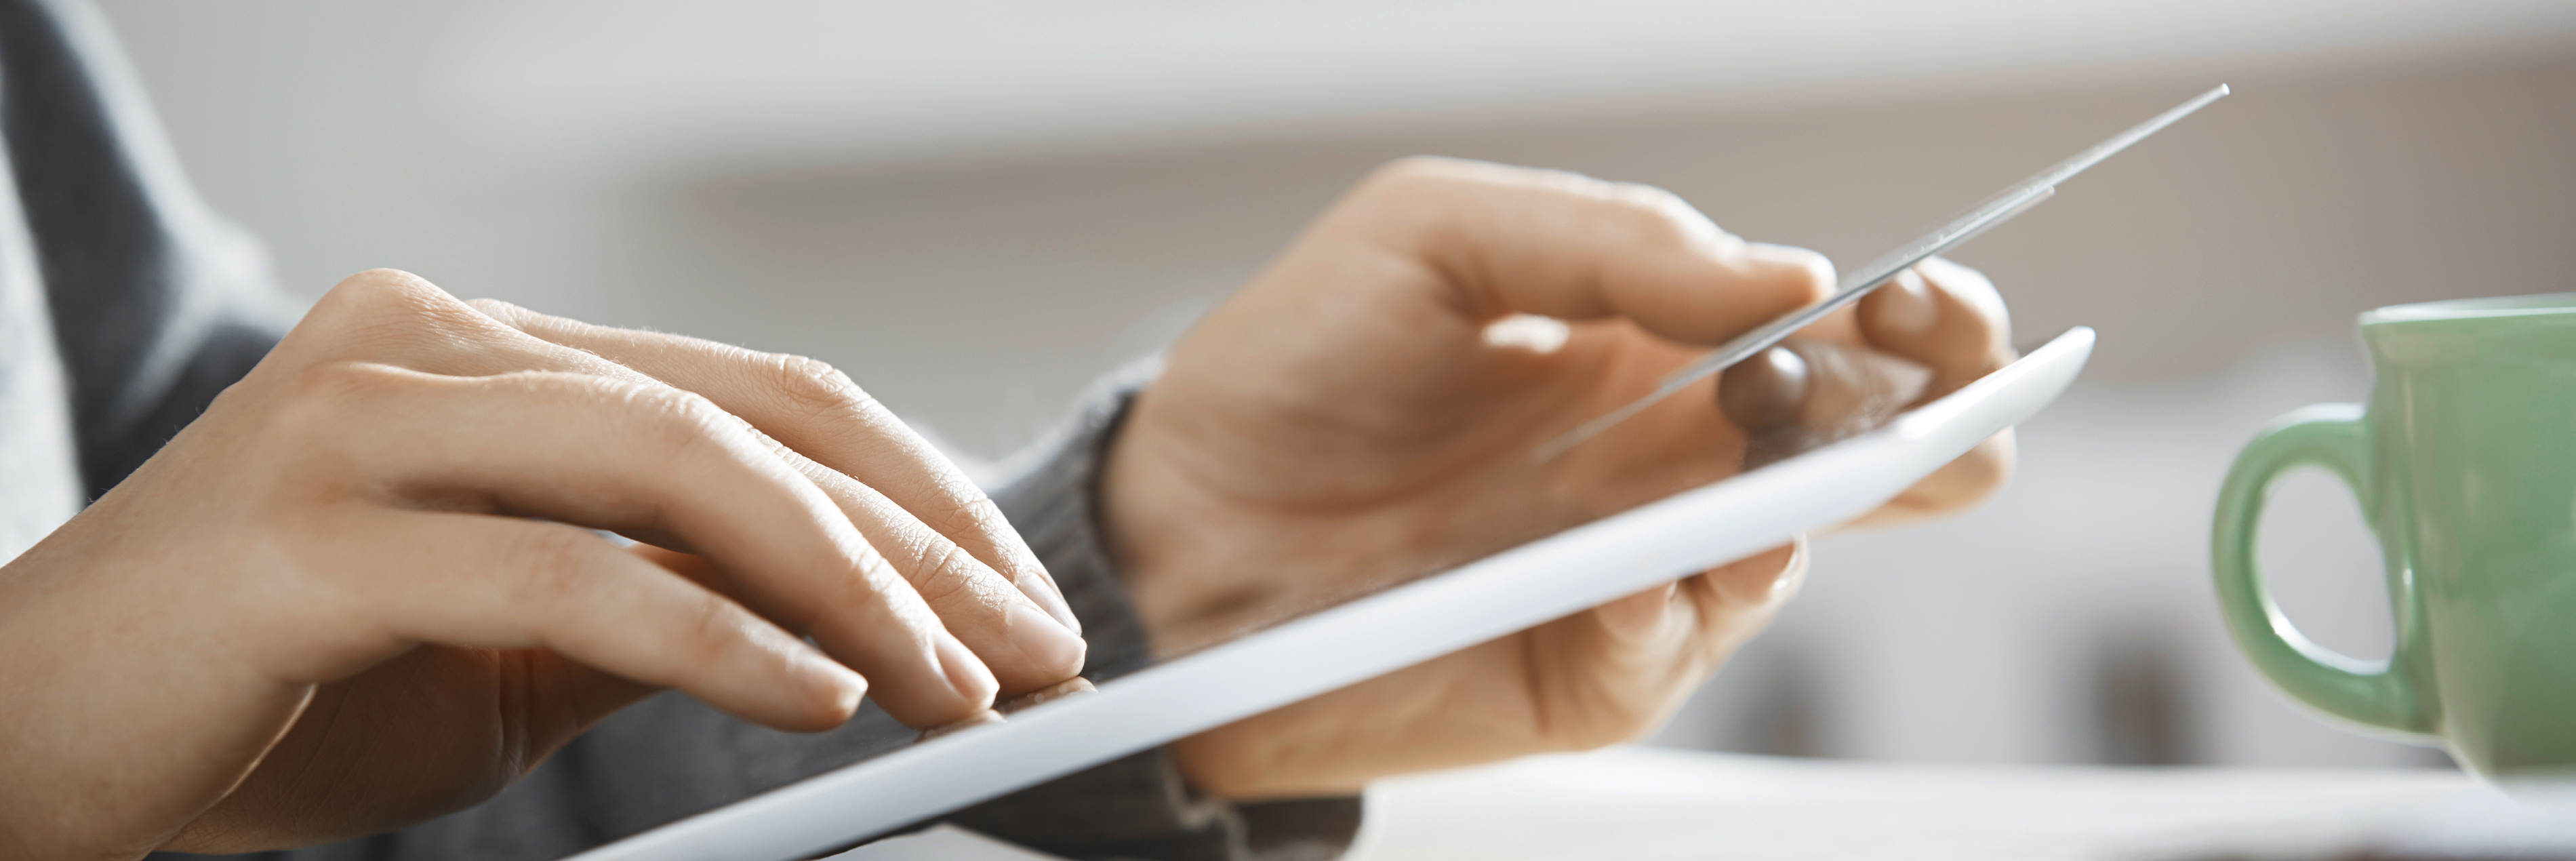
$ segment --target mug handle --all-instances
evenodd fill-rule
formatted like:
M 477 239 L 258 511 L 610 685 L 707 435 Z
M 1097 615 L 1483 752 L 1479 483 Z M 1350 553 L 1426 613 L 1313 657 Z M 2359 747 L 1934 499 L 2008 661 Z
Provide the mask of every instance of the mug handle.
M 2284 470 L 2303 465 L 2325 468 L 2340 477 L 2368 511 L 2376 511 L 2375 477 L 2370 467 L 2370 433 L 2360 404 L 2320 404 L 2288 413 L 2264 429 L 2238 456 L 2224 482 L 2215 517 L 2212 563 L 2224 619 L 2240 648 L 2266 677 L 2293 697 L 2331 715 L 2373 727 L 2413 734 L 2430 733 L 2429 721 L 2411 684 L 2392 662 L 2363 661 L 2339 653 L 2305 638 L 2264 589 L 2256 557 L 2256 531 L 2273 483 Z M 2397 653 L 2404 652 L 2405 626 L 2400 625 Z M 2403 617 L 2405 599 L 2400 595 L 2397 609 Z

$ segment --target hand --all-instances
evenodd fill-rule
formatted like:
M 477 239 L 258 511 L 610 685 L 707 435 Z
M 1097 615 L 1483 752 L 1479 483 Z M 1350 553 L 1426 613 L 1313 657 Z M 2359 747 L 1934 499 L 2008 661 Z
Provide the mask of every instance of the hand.
M 1723 413 L 1708 385 L 1669 399 L 1543 466 L 1528 456 L 1539 443 L 1650 389 L 1657 378 L 1713 344 L 1822 298 L 1831 281 L 1828 265 L 1813 252 L 1741 242 L 1664 192 L 1565 174 L 1422 158 L 1383 168 L 1325 214 L 1277 261 L 1174 346 L 1162 377 L 1140 395 L 1104 466 L 1103 518 L 1157 652 L 1178 654 L 1739 472 L 1751 424 L 1757 436 L 1833 426 L 1914 366 L 1913 400 L 1940 396 L 2010 360 L 2003 310 L 1990 285 L 1970 270 L 1937 261 L 1803 332 L 1799 343 L 1725 376 L 1735 391 Z M 1805 566 L 1804 541 L 1178 743 L 1179 765 L 1196 786 L 1224 797 L 1253 798 L 1352 793 L 1372 777 L 1629 740 L 1652 729 L 1792 592 Z M 2009 469 L 2009 438 L 1998 436 L 1919 484 L 1875 516 L 1889 519 L 1950 511 L 1989 493 Z
M 336 287 L 255 369 L 128 479 L 0 572 L 0 844 L 6 857 L 139 857 L 155 847 L 221 853 L 298 845 L 386 830 L 487 799 L 590 724 L 662 686 L 676 687 L 735 715 L 780 729 L 813 731 L 843 723 L 866 692 L 904 723 L 925 728 L 981 713 L 996 696 L 1049 686 L 1078 672 L 1084 652 L 1060 593 L 995 507 L 938 454 L 838 373 L 818 363 L 672 336 L 593 327 L 492 302 L 462 303 L 412 275 L 366 272 Z M 627 551 L 580 527 L 613 530 L 644 542 Z

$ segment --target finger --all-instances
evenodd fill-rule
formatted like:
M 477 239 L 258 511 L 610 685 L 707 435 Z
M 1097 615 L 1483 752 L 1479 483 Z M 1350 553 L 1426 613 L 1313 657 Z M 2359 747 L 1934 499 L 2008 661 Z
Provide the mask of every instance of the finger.
M 1811 364 L 1786 343 L 1766 350 L 1723 371 L 1714 392 L 1722 413 L 1733 424 L 1749 434 L 1796 422 L 1807 403 L 1812 381 Z
M 1859 323 L 1871 346 L 1920 362 L 1934 370 L 1922 400 L 1942 397 L 2011 362 L 2017 356 L 2010 346 L 2009 315 L 1994 285 L 1976 270 L 1934 257 L 1913 268 L 1859 303 Z M 1880 525 L 1912 521 L 1960 510 L 1991 495 L 2008 480 L 2013 464 L 2013 437 L 2006 429 L 1940 469 L 1855 525 Z
M 527 370 L 577 370 L 586 361 L 608 365 L 571 348 L 530 337 L 490 317 L 419 276 L 398 270 L 378 269 L 352 275 L 326 292 L 286 338 L 287 342 L 336 340 L 305 345 L 294 353 L 319 357 L 321 361 L 361 361 L 450 376 L 483 376 Z M 643 378 L 641 374 L 624 372 L 610 375 Z
M 1030 599 L 1027 594 L 940 533 L 932 531 L 875 488 L 829 470 L 820 470 L 817 482 L 851 515 L 864 537 L 890 557 L 903 560 L 895 566 L 949 629 L 995 673 L 1001 695 L 1012 696 L 1060 683 L 1082 671 L 1088 647 L 1080 637 Z M 1052 593 L 1051 584 L 1040 590 Z
M 1402 258 L 1427 261 L 1441 272 L 1462 307 L 1479 323 L 1521 313 L 1576 320 L 1623 317 L 1666 339 L 1687 343 L 1715 342 L 1824 298 L 1832 281 L 1830 264 L 1810 250 L 1748 243 L 1727 233 L 1669 193 L 1643 186 L 1606 182 L 1573 174 L 1457 160 L 1418 158 L 1394 163 L 1374 176 L 1317 226 L 1326 235 L 1387 248 Z
M 578 349 L 705 396 L 796 451 L 879 492 L 1001 576 L 1071 632 L 1081 627 L 1054 581 L 996 505 L 941 453 L 842 373 L 821 362 L 795 356 L 762 353 L 695 338 L 598 326 L 538 313 L 494 300 L 476 300 L 473 305 L 493 318 L 546 341 Z
M 629 553 L 657 564 L 692 582 L 697 583 L 729 597 L 737 597 L 736 578 L 728 574 L 714 561 L 703 556 L 640 543 L 626 549 Z M 1004 692 L 1012 689 L 1006 679 L 1003 683 Z M 995 674 L 1001 677 L 1003 671 L 996 669 Z
M 1723 373 L 1716 392 L 1723 415 L 1747 433 L 1743 464 L 1749 469 L 1817 448 L 1881 425 L 1906 408 L 1947 394 L 2012 361 L 2006 311 L 1992 284 L 1976 271 L 1935 258 L 1918 267 L 1933 278 L 1911 269 L 1860 302 L 1853 320 L 1828 320 Z M 1979 444 L 1851 525 L 1870 526 L 1909 522 L 1956 511 L 1990 495 L 2008 479 L 2012 465 L 2013 442 L 2009 429 Z
M 900 464 L 945 474 L 943 501 L 906 506 L 891 503 L 878 491 L 796 452 L 792 441 L 773 446 L 775 453 L 819 486 L 908 582 L 930 599 L 934 611 L 1012 693 L 1044 687 L 1080 672 L 1086 646 L 1073 631 L 1052 621 L 1074 618 L 1042 568 L 988 500 L 917 436 L 864 396 L 826 367 L 820 372 L 839 380 L 846 412 L 873 413 L 873 421 L 841 422 L 813 396 L 800 405 L 794 374 L 774 371 L 793 357 L 768 357 L 708 342 L 672 337 L 622 351 L 653 360 L 654 370 L 680 377 L 682 386 L 728 396 L 733 409 L 744 409 L 818 450 L 856 451 L 842 466 L 865 462 L 878 474 L 922 485 L 901 475 Z M 663 385 L 642 369 L 630 368 L 596 354 L 590 348 L 617 346 L 593 337 L 574 345 L 547 340 L 511 325 L 511 321 L 539 323 L 546 333 L 618 332 L 531 313 L 499 302 L 464 303 L 409 273 L 381 269 L 345 281 L 328 300 L 333 313 L 404 320 L 407 338 L 378 344 L 370 354 L 383 354 L 414 370 L 454 376 L 483 376 L 523 370 L 569 371 Z M 970 523 L 975 529 L 949 529 L 985 546 L 985 557 L 1019 560 L 1018 588 L 917 517 L 907 507 Z M 826 436 L 835 444 L 821 447 L 814 439 Z M 1021 591 L 1043 600 L 1017 598 Z
M 792 356 L 763 354 L 702 340 L 600 327 L 543 315 L 493 300 L 475 300 L 473 306 L 552 348 L 574 353 L 586 364 L 603 365 L 696 392 L 769 434 L 777 454 L 821 488 L 928 603 L 948 628 L 984 662 L 1008 696 L 1053 685 L 1081 671 L 1087 649 L 1068 606 L 1034 556 L 988 498 L 921 438 L 830 367 Z M 915 492 L 912 504 L 901 503 L 869 481 L 846 473 L 853 469 Z M 1019 576 L 1007 579 L 984 560 L 1016 560 Z M 839 468 L 806 457 L 808 451 L 838 460 Z M 981 556 L 952 538 L 960 535 L 984 549 Z M 936 530 L 915 512 L 925 512 L 948 526 Z
M 806 473 L 844 510 L 870 544 L 884 554 L 952 634 L 965 644 L 990 670 L 999 686 L 997 696 L 1013 696 L 1057 684 L 1082 671 L 1087 645 L 1006 582 L 943 537 L 914 521 L 883 495 L 836 472 L 816 467 Z M 721 580 L 728 576 L 695 555 L 666 551 L 653 557 L 687 574 L 692 564 L 706 565 L 706 577 Z
M 366 480 L 357 487 L 400 504 L 527 515 L 657 537 L 712 557 L 749 607 L 799 633 L 810 633 L 827 651 L 872 679 L 880 706 L 916 727 L 936 725 L 988 706 L 996 681 L 820 490 L 775 455 L 757 432 L 695 395 L 662 386 L 577 374 L 529 372 L 474 378 L 446 377 L 380 366 L 336 365 L 315 370 L 307 384 L 328 389 L 290 421 L 326 430 L 303 435 L 317 469 L 340 464 Z
M 572 526 L 505 518 L 405 512 L 370 515 L 347 531 L 356 540 L 337 542 L 348 554 L 335 567 L 378 619 L 381 630 L 404 641 L 505 649 L 545 649 L 640 685 L 677 688 L 735 716 L 782 729 L 819 732 L 848 720 L 868 686 L 863 678 L 741 606 Z M 575 719 L 585 724 L 634 699 L 635 690 L 594 684 Z
M 2007 311 L 1992 283 L 1975 270 L 1934 257 L 1905 272 L 1858 303 L 1858 317 L 1862 333 L 1872 347 L 1910 359 L 1933 369 L 1933 378 L 1923 398 L 1941 397 L 2013 360 Z
M 1694 606 L 1702 646 L 1720 659 L 1751 638 L 1803 587 L 1813 556 L 1807 535 L 1795 534 L 1789 544 L 1724 565 L 1682 581 L 1680 594 Z
M 1557 714 L 1570 724 L 1590 727 L 1574 740 L 1577 748 L 1638 739 L 1654 730 L 1742 643 L 1757 634 L 1794 590 L 1805 569 L 1805 541 L 1801 535 L 1791 543 L 1680 581 L 1641 591 L 1552 626 L 1549 649 L 1559 655 L 1579 655 L 1580 664 L 1571 671 L 1551 674 L 1550 689 L 1539 694 L 1562 709 L 1580 709 L 1584 714 Z
M 1879 508 L 1847 525 L 1857 527 L 1880 527 L 1915 522 L 1959 511 L 1990 496 L 2008 482 L 2014 467 L 2016 446 L 2014 430 L 2007 428 L 1922 479 Z
M 1720 378 L 1715 392 L 1722 412 L 1748 435 L 1744 458 L 1746 468 L 1757 467 L 1878 428 L 1918 401 L 1932 374 L 1925 366 L 1884 352 L 1833 341 L 1792 338 L 1750 360 L 1729 368 Z
M 1694 639 L 1723 634 L 1718 641 L 1731 647 L 1759 631 L 1761 620 L 1795 594 L 1803 580 L 1810 554 L 1804 534 L 1794 536 L 1791 542 L 1717 567 L 1685 579 L 1645 590 L 1595 609 L 1602 628 L 1625 642 L 1678 644 L 1684 637 Z M 1753 627 L 1736 632 L 1736 625 L 1751 620 Z
M 1930 370 L 1911 360 L 1867 348 L 1831 342 L 1791 338 L 1758 356 L 1726 370 L 1716 394 L 1729 419 L 1750 432 L 1790 424 L 1823 433 L 1846 432 L 1874 428 L 1920 397 L 1929 381 Z

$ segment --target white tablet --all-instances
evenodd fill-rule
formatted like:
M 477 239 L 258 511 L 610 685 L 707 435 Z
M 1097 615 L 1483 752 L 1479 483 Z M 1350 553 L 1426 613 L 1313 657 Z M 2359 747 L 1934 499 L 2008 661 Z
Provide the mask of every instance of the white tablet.
M 575 861 L 780 861 L 808 858 L 857 840 L 1509 634 L 1784 543 L 1797 533 L 1822 529 L 1865 514 L 1991 435 L 2034 415 L 2072 383 L 2092 351 L 2094 332 L 2079 326 L 1993 374 L 1863 434 L 1494 554 L 1475 562 L 1111 680 L 1092 693 L 1029 707 L 1003 722 L 955 732 L 583 853 Z

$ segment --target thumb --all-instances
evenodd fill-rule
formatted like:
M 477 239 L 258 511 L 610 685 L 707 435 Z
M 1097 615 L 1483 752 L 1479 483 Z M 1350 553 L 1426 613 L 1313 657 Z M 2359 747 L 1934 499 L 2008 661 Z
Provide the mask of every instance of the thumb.
M 1439 270 L 1461 309 L 1479 323 L 1518 313 L 1577 320 L 1623 317 L 1662 337 L 1684 343 L 1716 343 L 1826 297 L 1832 285 L 1832 267 L 1820 254 L 1800 248 L 1751 243 L 1727 233 L 1671 193 L 1643 185 L 1608 182 L 1575 174 L 1461 160 L 1419 157 L 1393 163 L 1377 172 L 1317 227 L 1356 241 L 1373 242 Z

